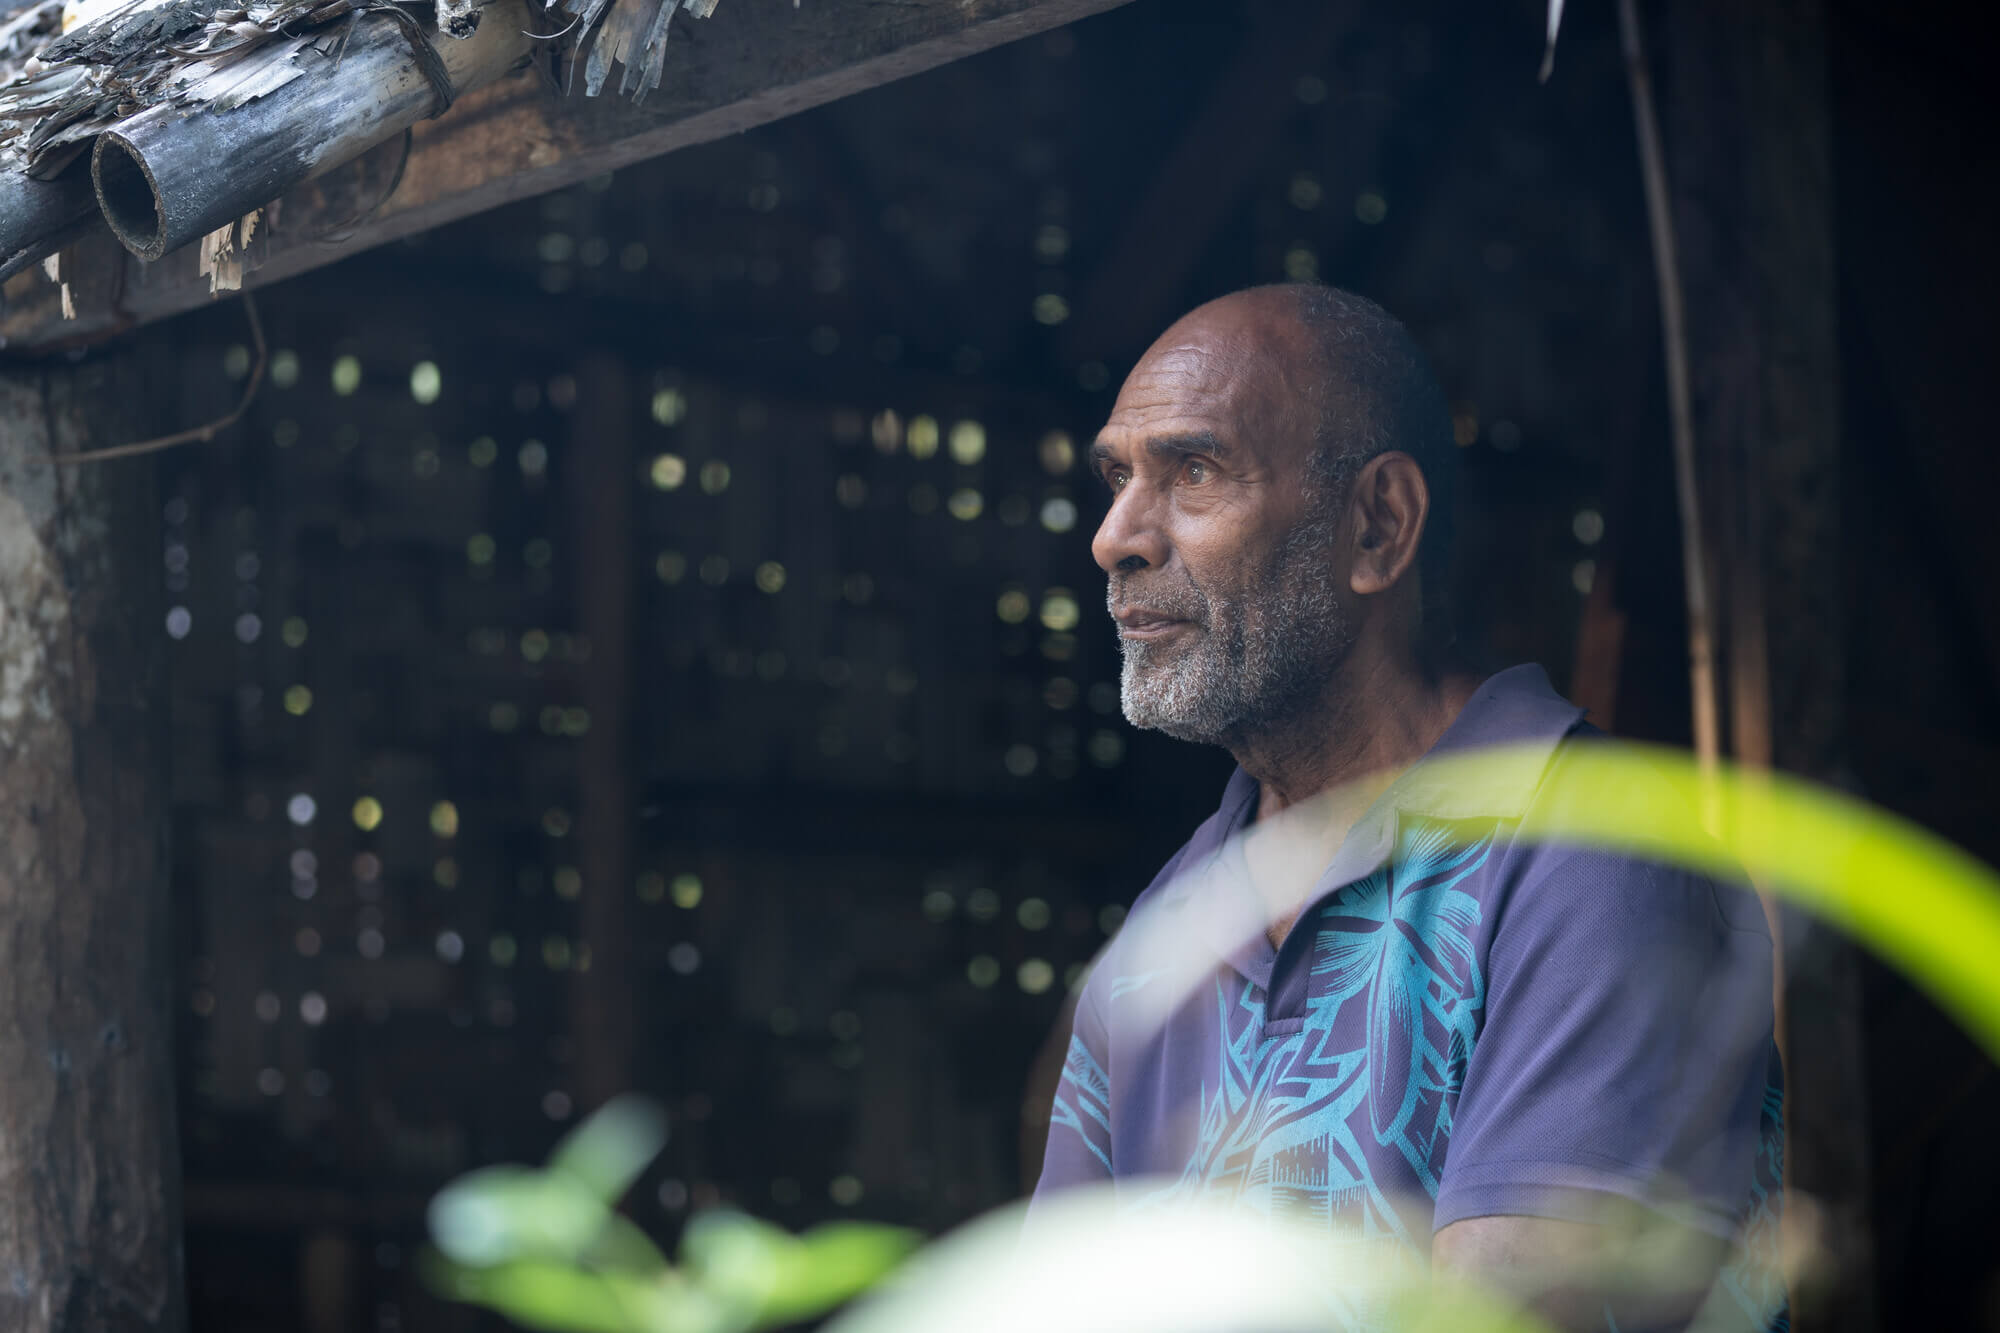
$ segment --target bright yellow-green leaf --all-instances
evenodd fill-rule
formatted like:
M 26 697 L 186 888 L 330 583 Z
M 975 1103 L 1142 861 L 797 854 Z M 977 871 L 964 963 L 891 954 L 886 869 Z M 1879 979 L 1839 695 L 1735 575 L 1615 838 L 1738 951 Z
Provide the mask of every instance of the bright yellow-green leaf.
M 1951 844 L 1884 810 L 1797 778 L 1728 766 L 1706 779 L 1685 752 L 1608 742 L 1574 746 L 1551 772 L 1518 836 L 1587 844 L 1726 876 L 1747 872 L 1757 886 L 1779 892 L 1872 950 L 1934 996 L 1991 1054 L 2000 1052 L 2000 874 Z M 1503 748 L 1430 763 L 1420 769 L 1427 785 L 1463 787 L 1507 782 L 1533 754 Z

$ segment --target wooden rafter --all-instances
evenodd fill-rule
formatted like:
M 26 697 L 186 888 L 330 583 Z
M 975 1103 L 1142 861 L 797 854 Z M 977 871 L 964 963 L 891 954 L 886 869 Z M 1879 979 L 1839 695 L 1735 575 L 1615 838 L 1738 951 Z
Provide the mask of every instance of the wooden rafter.
M 243 279 L 246 288 L 266 285 L 385 243 L 680 148 L 726 136 L 1117 6 L 1124 0 L 822 0 L 796 8 L 783 0 L 734 0 L 702 24 L 689 26 L 663 86 L 642 107 L 611 99 L 564 96 L 537 74 L 524 72 L 462 98 L 445 117 L 416 126 L 400 186 L 362 221 L 352 226 L 354 191 L 311 183 L 284 201 Z M 75 266 L 105 274 L 77 301 L 76 319 L 63 320 L 57 288 L 35 273 L 21 273 L 7 283 L 0 332 L 6 351 L 42 351 L 89 342 L 203 305 L 211 299 L 209 279 L 199 272 L 194 247 L 145 265 L 100 235 L 84 241 Z
M 1350 0 L 1326 0 L 1303 24 L 1296 11 L 1262 12 L 1239 53 L 1210 89 L 1198 112 L 1125 222 L 1099 270 L 1084 291 L 1062 342 L 1072 361 L 1135 353 L 1179 312 L 1183 283 L 1268 156 L 1265 149 L 1297 107 L 1293 79 L 1318 69 L 1336 42 L 1359 26 L 1366 9 Z

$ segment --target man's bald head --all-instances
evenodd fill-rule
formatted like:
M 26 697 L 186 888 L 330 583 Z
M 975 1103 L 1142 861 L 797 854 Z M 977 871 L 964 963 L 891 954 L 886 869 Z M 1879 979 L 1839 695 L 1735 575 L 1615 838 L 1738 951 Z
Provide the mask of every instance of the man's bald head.
M 1256 354 L 1247 359 L 1286 393 L 1304 398 L 1313 415 L 1314 448 L 1308 477 L 1324 505 L 1336 505 L 1347 484 L 1368 460 L 1392 449 L 1412 455 L 1423 472 L 1432 500 L 1420 567 L 1434 597 L 1442 595 L 1451 553 L 1457 459 L 1448 404 L 1428 361 L 1403 324 L 1376 303 L 1355 294 L 1321 284 L 1287 282 L 1244 289 L 1213 300 L 1186 314 L 1155 345 L 1155 352 L 1199 331 L 1239 339 Z

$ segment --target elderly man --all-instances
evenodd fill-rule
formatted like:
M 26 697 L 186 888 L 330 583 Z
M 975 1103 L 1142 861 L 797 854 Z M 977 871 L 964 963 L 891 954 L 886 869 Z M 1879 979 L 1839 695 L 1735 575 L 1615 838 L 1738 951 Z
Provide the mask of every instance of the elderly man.
M 1128 377 L 1090 456 L 1112 498 L 1094 543 L 1123 652 L 1122 707 L 1132 724 L 1229 750 L 1239 765 L 1213 814 L 1149 886 L 1081 993 L 1036 1202 L 1069 1185 L 1109 1178 L 1135 1207 L 1204 1195 L 1323 1222 L 1343 1243 L 1393 1246 L 1510 1288 L 1565 1325 L 1629 1329 L 1684 1324 L 1704 1299 L 1740 1327 L 1782 1326 L 1784 1294 L 1774 1270 L 1781 1095 L 1772 1037 L 1771 942 L 1754 898 L 1693 875 L 1574 848 L 1515 841 L 1509 832 L 1589 730 L 1534 665 L 1479 678 L 1454 659 L 1443 598 L 1455 449 L 1443 396 L 1406 330 L 1373 303 L 1326 287 L 1280 285 L 1241 292 L 1196 309 L 1163 335 Z M 1656 1219 L 1696 1258 L 1666 1289 L 1637 1293 L 1584 1272 L 1631 1218 Z M 1527 748 L 1535 767 L 1501 794 L 1426 779 L 1426 758 L 1497 743 Z

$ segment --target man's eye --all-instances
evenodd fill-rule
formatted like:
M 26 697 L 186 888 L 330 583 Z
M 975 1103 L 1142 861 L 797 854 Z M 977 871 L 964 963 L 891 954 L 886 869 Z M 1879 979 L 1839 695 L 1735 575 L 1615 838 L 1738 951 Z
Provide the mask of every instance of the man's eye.
M 1209 479 L 1211 472 L 1209 465 L 1205 461 L 1198 459 L 1192 459 L 1186 465 L 1185 474 L 1191 483 L 1200 484 Z
M 1106 475 L 1107 485 L 1115 492 L 1121 490 L 1129 479 L 1129 473 L 1121 469 L 1112 469 Z

